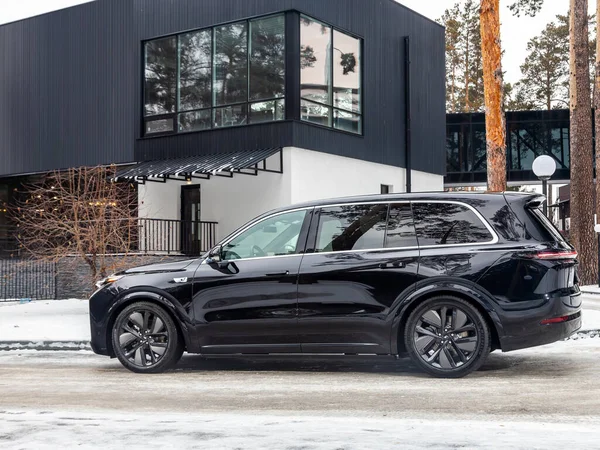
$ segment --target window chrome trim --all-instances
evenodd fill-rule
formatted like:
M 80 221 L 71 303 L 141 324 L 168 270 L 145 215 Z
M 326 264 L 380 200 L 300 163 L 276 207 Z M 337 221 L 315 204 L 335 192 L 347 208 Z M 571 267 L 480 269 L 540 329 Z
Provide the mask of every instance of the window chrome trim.
M 326 208 L 345 206 L 368 205 L 386 204 L 389 205 L 422 203 L 420 204 L 442 203 L 457 204 L 463 206 L 472 211 L 491 234 L 493 240 L 482 242 L 451 244 L 445 244 L 431 245 L 364 249 L 325 252 L 299 253 L 284 255 L 263 256 L 248 258 L 243 258 L 227 261 L 236 261 L 280 258 L 285 257 L 336 254 L 360 253 L 369 252 L 387 252 L 442 248 L 446 248 L 476 246 L 491 245 L 499 242 L 499 238 L 497 234 L 482 215 L 475 208 L 468 204 L 460 201 L 452 200 L 403 200 L 396 201 L 392 200 L 342 203 L 334 203 L 315 206 L 295 208 L 289 210 L 277 212 L 253 221 L 245 227 L 239 230 L 226 241 L 219 244 L 224 246 L 251 227 L 265 220 L 280 215 L 300 211 L 318 210 Z

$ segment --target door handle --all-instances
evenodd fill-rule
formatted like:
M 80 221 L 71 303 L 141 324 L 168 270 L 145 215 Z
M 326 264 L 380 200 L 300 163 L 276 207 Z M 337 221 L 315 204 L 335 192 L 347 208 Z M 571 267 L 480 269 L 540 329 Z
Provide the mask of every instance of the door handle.
M 379 268 L 382 269 L 406 268 L 406 263 L 401 261 L 395 261 L 397 262 L 389 263 L 383 263 L 379 264 Z
M 287 270 L 283 272 L 274 273 L 270 273 L 264 274 L 269 277 L 282 276 L 289 275 L 289 270 Z

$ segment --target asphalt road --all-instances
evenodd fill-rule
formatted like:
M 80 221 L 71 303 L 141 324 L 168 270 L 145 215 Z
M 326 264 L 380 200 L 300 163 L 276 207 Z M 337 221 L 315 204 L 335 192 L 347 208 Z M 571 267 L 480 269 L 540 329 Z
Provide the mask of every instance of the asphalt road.
M 600 338 L 589 338 L 506 354 L 493 353 L 480 371 L 460 380 L 440 380 L 421 374 L 406 360 L 359 358 L 346 359 L 306 358 L 301 359 L 283 358 L 206 359 L 191 355 L 185 356 L 174 371 L 158 375 L 136 375 L 126 370 L 116 361 L 85 351 L 72 352 L 0 351 L 0 448 L 116 448 L 291 449 L 484 448 L 600 448 Z
M 493 352 L 481 370 L 463 379 L 453 380 L 434 379 L 417 371 L 407 360 L 361 358 L 349 359 L 223 359 L 208 360 L 194 355 L 185 356 L 174 371 L 157 375 L 138 375 L 125 370 L 118 362 L 89 352 L 46 352 L 24 351 L 0 352 L 0 409 L 94 409 L 130 412 L 265 412 L 289 412 L 334 415 L 360 415 L 364 417 L 472 417 L 476 415 L 517 416 L 535 418 L 600 416 L 600 338 L 561 342 L 540 348 L 504 354 Z

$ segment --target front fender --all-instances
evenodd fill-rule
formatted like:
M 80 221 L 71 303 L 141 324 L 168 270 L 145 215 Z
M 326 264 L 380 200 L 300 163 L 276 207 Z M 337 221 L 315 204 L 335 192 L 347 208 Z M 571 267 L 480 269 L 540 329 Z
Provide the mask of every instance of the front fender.
M 438 295 L 453 295 L 470 300 L 484 310 L 491 320 L 499 336 L 504 336 L 504 329 L 498 313 L 499 305 L 493 296 L 475 283 L 467 280 L 448 277 L 439 277 L 416 283 L 415 289 L 408 294 L 396 300 L 389 313 L 393 316 L 392 324 L 391 341 L 390 343 L 392 354 L 397 354 L 399 351 L 398 339 L 399 333 L 404 333 L 404 325 L 411 311 L 417 304 L 426 299 Z
M 165 308 L 173 317 L 180 327 L 182 336 L 185 342 L 186 348 L 190 348 L 189 335 L 189 331 L 192 324 L 190 316 L 181 304 L 172 296 L 166 292 L 151 286 L 139 286 L 121 292 L 115 301 L 110 305 L 106 315 L 109 318 L 107 324 L 107 344 L 110 344 L 110 333 L 119 311 L 131 303 L 138 301 L 147 301 L 159 304 Z

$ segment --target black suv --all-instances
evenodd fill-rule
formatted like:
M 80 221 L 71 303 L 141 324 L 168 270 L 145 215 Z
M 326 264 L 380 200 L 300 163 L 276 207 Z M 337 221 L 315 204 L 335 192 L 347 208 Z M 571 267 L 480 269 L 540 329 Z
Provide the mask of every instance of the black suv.
M 507 351 L 554 342 L 568 336 L 581 327 L 581 302 L 577 274 L 577 254 L 539 209 L 545 197 L 528 194 L 421 193 L 344 198 L 303 204 L 268 212 L 237 230 L 206 255 L 198 259 L 133 268 L 104 279 L 90 299 L 92 347 L 96 353 L 118 358 L 125 367 L 136 372 L 160 372 L 174 365 L 185 351 L 204 355 L 243 354 L 371 354 L 393 356 L 407 353 L 417 366 L 438 377 L 461 377 L 480 367 L 491 350 Z

